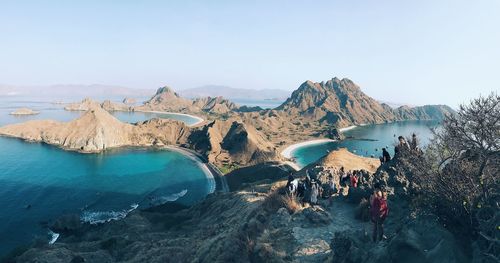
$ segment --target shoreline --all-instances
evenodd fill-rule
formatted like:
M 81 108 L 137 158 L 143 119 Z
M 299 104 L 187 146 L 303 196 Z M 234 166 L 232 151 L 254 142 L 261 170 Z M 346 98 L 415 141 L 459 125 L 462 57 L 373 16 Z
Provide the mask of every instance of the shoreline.
M 297 162 L 292 159 L 294 158 L 292 155 L 293 152 L 303 147 L 308 146 L 322 144 L 336 141 L 338 140 L 328 139 L 315 139 L 317 140 L 313 140 L 305 141 L 301 142 L 287 146 L 280 154 L 288 160 L 283 163 L 298 171 L 301 169 L 301 168 Z M 342 133 L 356 128 L 360 126 L 364 126 L 364 124 L 359 124 L 361 125 L 352 125 L 347 127 L 341 128 L 338 129 L 339 133 Z
M 358 127 L 357 125 L 352 125 L 347 127 L 341 128 L 340 128 L 337 130 L 341 133 L 345 132 L 346 131 L 351 130 Z
M 204 119 L 198 116 L 182 113 L 169 112 L 159 111 L 138 110 L 137 110 L 135 110 L 133 111 L 140 112 L 151 113 L 164 114 L 177 115 L 181 116 L 185 116 L 193 118 L 197 120 L 197 122 L 187 125 L 190 127 L 195 126 L 205 121 Z
M 327 143 L 336 141 L 337 140 L 329 139 L 315 139 L 317 140 L 312 140 L 301 142 L 294 144 L 290 145 L 283 150 L 280 154 L 287 159 L 289 159 L 284 163 L 296 170 L 300 170 L 301 169 L 298 163 L 294 161 L 290 161 L 293 159 L 292 153 L 298 149 L 303 147 L 308 146 Z
M 209 182 L 210 186 L 209 194 L 213 193 L 216 191 L 217 187 L 217 183 L 215 177 L 219 175 L 214 174 L 206 162 L 201 158 L 199 157 L 197 153 L 194 153 L 188 149 L 180 148 L 182 147 L 172 146 L 166 146 L 163 148 L 178 152 L 189 158 L 194 161 L 199 165 L 201 169 L 204 173 L 206 177 Z

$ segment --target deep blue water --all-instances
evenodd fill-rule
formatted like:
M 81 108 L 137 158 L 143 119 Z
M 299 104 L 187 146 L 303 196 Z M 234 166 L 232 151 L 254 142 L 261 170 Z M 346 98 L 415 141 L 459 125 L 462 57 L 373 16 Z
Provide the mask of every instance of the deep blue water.
M 299 166 L 303 167 L 319 159 L 325 155 L 330 151 L 341 148 L 346 148 L 350 151 L 359 155 L 370 157 L 371 156 L 378 158 L 381 154 L 381 148 L 386 147 L 392 156 L 394 153 L 394 147 L 397 141 L 397 137 L 401 135 L 406 138 L 415 133 L 419 139 L 422 146 L 425 147 L 429 142 L 432 137 L 431 128 L 437 127 L 440 124 L 436 121 L 403 121 L 385 124 L 360 126 L 344 132 L 345 137 L 352 137 L 352 139 L 347 139 L 340 141 L 328 142 L 323 144 L 319 144 L 301 147 L 292 152 L 292 157 L 294 157 Z
M 66 151 L 41 143 L 31 143 L 12 138 L 0 137 L 0 222 L 0 256 L 17 246 L 28 243 L 36 236 L 46 237 L 48 230 L 42 223 L 52 220 L 64 214 L 77 214 L 83 220 L 92 221 L 112 218 L 121 216 L 135 204 L 142 208 L 166 202 L 174 201 L 185 204 L 190 204 L 203 198 L 214 188 L 213 181 L 208 179 L 197 162 L 176 151 L 127 148 L 107 151 L 100 154 L 83 154 Z M 48 102 L 0 100 L 0 125 L 21 122 L 32 119 L 52 119 L 68 121 L 77 117 L 83 113 L 63 111 L 61 105 L 53 105 Z M 180 117 L 149 113 L 124 113 L 118 112 L 114 115 L 123 121 L 134 122 L 156 117 Z M 16 108 L 26 106 L 42 112 L 38 115 L 19 117 L 7 115 Z M 194 123 L 194 119 L 182 116 L 181 120 Z

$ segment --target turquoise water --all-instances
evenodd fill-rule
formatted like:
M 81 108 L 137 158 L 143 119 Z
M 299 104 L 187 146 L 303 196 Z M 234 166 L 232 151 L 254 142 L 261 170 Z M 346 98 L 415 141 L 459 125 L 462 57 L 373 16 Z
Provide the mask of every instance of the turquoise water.
M 214 187 L 214 181 L 207 178 L 199 163 L 176 151 L 133 148 L 116 149 L 99 154 L 83 154 L 65 151 L 55 147 L 40 143 L 31 143 L 12 138 L 0 137 L 0 208 L 0 256 L 18 246 L 27 244 L 36 237 L 48 237 L 46 223 L 65 214 L 76 214 L 83 220 L 89 222 L 103 221 L 123 216 L 137 205 L 139 209 L 167 202 L 175 201 L 184 204 L 191 204 L 205 197 Z M 79 116 L 83 113 L 64 111 L 61 105 L 53 105 L 48 102 L 9 100 L 0 100 L 0 125 L 22 122 L 33 119 L 53 119 L 67 122 Z M 140 121 L 155 117 L 172 117 L 188 122 L 195 122 L 195 119 L 184 116 L 149 113 L 135 113 L 115 112 L 115 116 L 123 121 L 132 122 Z M 14 116 L 7 114 L 20 106 L 42 111 L 40 115 L 24 116 Z
M 349 139 L 321 144 L 306 146 L 297 149 L 290 154 L 301 168 L 319 159 L 324 156 L 330 151 L 341 148 L 346 148 L 350 151 L 359 155 L 370 157 L 371 156 L 377 157 L 381 155 L 381 148 L 387 147 L 392 156 L 394 153 L 394 146 L 397 141 L 397 137 L 401 135 L 406 138 L 415 133 L 418 137 L 422 146 L 425 147 L 429 142 L 432 137 L 431 128 L 437 127 L 440 124 L 436 121 L 404 121 L 385 124 L 360 126 L 342 133 Z

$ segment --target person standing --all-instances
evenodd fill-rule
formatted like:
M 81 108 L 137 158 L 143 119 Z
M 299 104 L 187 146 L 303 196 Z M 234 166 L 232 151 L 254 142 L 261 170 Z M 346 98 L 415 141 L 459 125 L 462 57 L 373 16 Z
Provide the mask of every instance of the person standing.
M 389 162 L 391 159 L 391 157 L 389 153 L 386 148 L 382 148 L 382 155 L 383 163 Z
M 382 240 L 384 236 L 383 224 L 388 214 L 389 208 L 388 210 L 386 194 L 382 192 L 382 190 L 378 187 L 374 189 L 374 193 L 370 199 L 370 211 L 371 219 L 373 223 L 373 231 L 372 238 L 375 243 Z
M 350 181 L 351 187 L 356 188 L 358 184 L 359 177 L 358 176 L 358 171 L 356 170 L 354 170 L 350 178 Z

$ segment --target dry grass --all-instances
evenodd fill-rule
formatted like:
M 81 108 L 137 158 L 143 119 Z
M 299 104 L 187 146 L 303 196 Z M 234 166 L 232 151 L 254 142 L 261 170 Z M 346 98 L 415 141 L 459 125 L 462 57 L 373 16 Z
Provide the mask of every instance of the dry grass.
M 374 173 L 380 165 L 380 161 L 375 158 L 370 158 L 359 156 L 350 152 L 346 148 L 341 148 L 328 154 L 327 156 L 320 160 L 320 163 L 325 166 L 337 168 L 343 167 L 347 170 L 360 170 L 362 169 Z
M 290 214 L 292 214 L 302 209 L 302 207 L 295 197 L 292 197 L 282 193 L 286 192 L 281 188 L 271 192 L 265 200 L 263 204 L 263 208 L 268 212 L 274 212 L 283 207 L 287 209 Z

